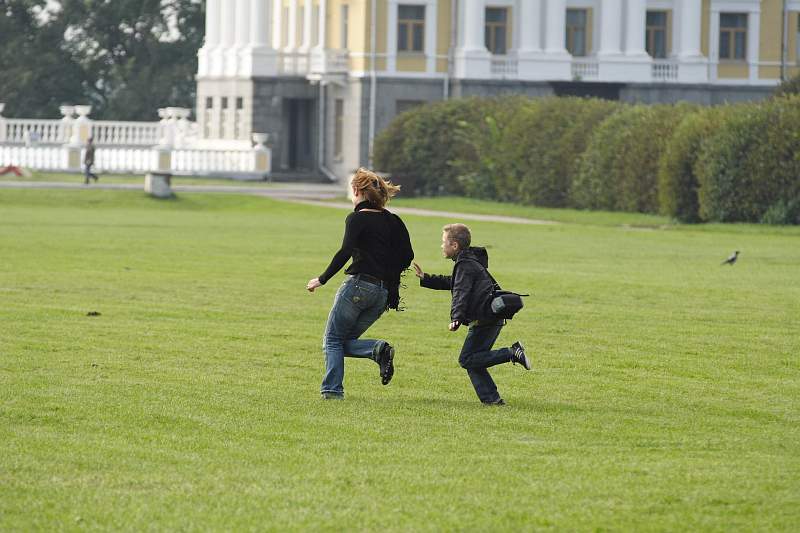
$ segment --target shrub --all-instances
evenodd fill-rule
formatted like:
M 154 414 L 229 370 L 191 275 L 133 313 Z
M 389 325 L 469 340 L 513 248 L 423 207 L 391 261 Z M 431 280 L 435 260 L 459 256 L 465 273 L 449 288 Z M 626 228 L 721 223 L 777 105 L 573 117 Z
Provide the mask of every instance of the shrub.
M 800 95 L 800 74 L 797 74 L 792 78 L 785 80 L 777 87 L 773 93 L 775 97 L 779 97 L 793 95 Z
M 374 161 L 377 169 L 392 174 L 400 182 L 412 177 L 416 185 L 417 192 L 428 195 L 445 194 L 460 194 L 463 190 L 457 178 L 458 172 L 450 163 L 454 159 L 464 158 L 471 148 L 464 144 L 464 138 L 458 134 L 459 122 L 478 123 L 497 105 L 497 100 L 469 98 L 444 101 L 418 107 L 400 115 L 391 125 L 377 136 L 374 145 Z
M 568 98 L 547 98 L 521 109 L 512 119 L 508 129 L 509 142 L 506 146 L 504 161 L 514 162 L 505 174 L 514 180 L 504 188 L 510 194 L 507 199 L 529 204 L 552 207 L 567 207 L 572 179 L 576 173 L 581 155 L 584 151 L 594 128 L 606 118 L 622 106 L 617 103 L 596 99 Z
M 700 186 L 699 190 L 700 216 L 708 220 L 727 222 L 767 222 L 796 223 L 795 214 L 800 197 L 800 95 L 769 100 L 758 104 L 742 104 L 726 108 L 720 130 L 705 142 L 697 163 L 697 174 Z
M 571 199 L 575 207 L 651 213 L 658 212 L 658 164 L 666 144 L 676 126 L 685 115 L 696 107 L 684 104 L 679 105 L 631 106 L 623 109 L 604 120 L 594 131 L 586 151 L 581 159 L 579 172 L 572 184 Z
M 661 213 L 683 222 L 700 222 L 698 192 L 699 185 L 696 173 L 696 163 L 704 140 L 711 136 L 719 127 L 721 113 L 719 108 L 705 108 L 685 116 L 673 133 L 672 137 L 668 140 L 659 164 L 659 201 Z

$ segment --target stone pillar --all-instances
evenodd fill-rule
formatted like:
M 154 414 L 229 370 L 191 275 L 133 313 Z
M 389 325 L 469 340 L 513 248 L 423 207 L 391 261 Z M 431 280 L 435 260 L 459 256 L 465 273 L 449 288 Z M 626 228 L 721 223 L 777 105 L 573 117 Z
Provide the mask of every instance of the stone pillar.
M 220 0 L 207 0 L 206 5 L 206 11 L 205 24 L 206 30 L 204 46 L 198 51 L 198 75 L 202 76 L 215 75 L 218 66 L 219 58 L 217 54 L 220 43 Z
M 236 76 L 238 58 L 238 54 L 235 45 L 236 19 L 236 10 L 237 2 L 234 0 L 228 0 L 221 6 L 221 54 L 223 61 L 221 71 L 223 75 L 231 77 Z
M 463 0 L 460 19 L 462 31 L 458 33 L 464 36 L 461 45 L 455 52 L 455 76 L 463 79 L 485 79 L 491 77 L 491 57 L 484 44 L 485 20 L 485 0 Z
M 597 53 L 598 57 L 607 56 L 619 56 L 622 52 L 621 42 L 622 26 L 622 0 L 602 0 L 602 5 L 600 15 L 600 47 Z
M 325 50 L 327 47 L 327 0 L 319 0 L 319 22 L 318 26 L 319 38 L 318 48 Z
M 387 72 L 396 72 L 397 46 L 397 30 L 399 13 L 397 0 L 387 0 L 388 21 L 386 35 L 386 50 L 387 52 L 386 67 Z M 427 20 L 426 22 L 426 30 L 427 28 Z
M 565 43 L 566 17 L 566 0 L 547 0 L 546 5 L 546 53 L 553 55 L 561 55 L 566 54 Z
M 62 113 L 61 126 L 60 142 L 65 143 L 69 142 L 72 137 L 72 130 L 74 121 L 73 116 L 75 113 L 75 107 L 70 105 L 63 105 L 59 107 L 61 115 Z M 0 115 L 0 143 L 5 139 L 5 128 L 3 124 L 3 119 Z M 2 106 L 5 104 L 0 104 L 0 114 L 2 111 Z
M 649 57 L 645 50 L 646 7 L 646 0 L 627 0 L 628 7 L 626 24 L 627 24 L 626 48 L 625 52 L 628 57 L 640 57 L 645 56 Z
M 246 71 L 249 66 L 244 64 L 248 58 L 249 54 L 247 50 L 250 46 L 251 37 L 250 32 L 251 25 L 250 6 L 250 0 L 231 0 L 235 5 L 235 37 L 236 63 L 236 76 L 246 76 L 250 73 Z
M 712 82 L 716 81 L 718 76 L 719 50 L 720 11 L 718 7 L 715 7 L 712 3 L 709 20 L 709 59 L 710 63 L 709 74 L 709 81 Z
M 83 146 L 91 135 L 91 120 L 87 117 L 91 113 L 92 107 L 87 105 L 79 105 L 75 107 L 75 111 L 78 115 L 78 117 L 75 121 L 73 127 L 73 132 L 71 138 L 71 143 Z
M 680 0 L 678 5 L 679 37 L 677 49 L 677 55 L 679 63 L 678 72 L 678 81 L 685 83 L 699 83 L 708 81 L 708 67 L 706 58 L 702 56 L 701 47 L 701 39 L 702 3 L 695 0 Z
M 312 39 L 311 38 L 311 34 L 313 23 L 313 0 L 305 0 L 304 2 L 302 28 L 302 35 L 300 49 L 302 52 L 307 53 L 311 48 Z
M 278 51 L 282 49 L 284 45 L 283 38 L 283 5 L 282 0 L 273 0 L 272 40 L 273 48 Z
M 438 25 L 437 14 L 437 4 L 429 0 L 425 7 L 425 42 L 424 51 L 426 59 L 426 71 L 429 73 L 436 73 L 437 40 L 437 29 Z
M 566 13 L 566 0 L 547 0 L 543 2 L 544 12 L 544 51 L 540 58 L 537 58 L 533 65 L 521 60 L 520 65 L 520 77 L 526 79 L 557 80 L 571 80 L 571 57 L 566 50 L 565 45 Z M 523 23 L 528 23 L 527 18 Z
M 519 17 L 521 17 L 521 23 L 519 26 L 521 29 L 519 53 L 540 53 L 542 50 L 541 46 L 542 0 L 525 0 L 521 2 Z
M 252 139 L 255 144 L 253 151 L 253 160 L 252 167 L 254 172 L 260 174 L 264 177 L 271 172 L 271 150 L 265 146 L 268 139 L 268 134 L 262 133 L 252 133 Z
M 751 83 L 758 81 L 760 77 L 759 72 L 760 36 L 760 10 L 756 9 L 748 12 L 747 31 L 747 59 L 749 70 L 749 79 Z
M 249 4 L 249 31 L 250 41 L 242 53 L 242 66 L 240 73 L 243 77 L 266 76 L 275 76 L 278 72 L 278 56 L 271 44 L 271 33 L 272 17 L 271 0 L 247 0 Z
M 298 0 L 290 0 L 288 15 L 288 21 L 286 51 L 289 52 L 294 52 L 297 47 L 297 16 Z

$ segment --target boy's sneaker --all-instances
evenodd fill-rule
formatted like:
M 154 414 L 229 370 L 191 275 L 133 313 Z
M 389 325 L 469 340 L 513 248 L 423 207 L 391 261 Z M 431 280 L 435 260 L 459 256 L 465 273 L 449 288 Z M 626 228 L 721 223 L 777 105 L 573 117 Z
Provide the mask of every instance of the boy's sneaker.
M 521 342 L 517 341 L 518 342 L 513 343 L 510 349 L 512 353 L 510 360 L 514 364 L 520 363 L 526 370 L 531 370 L 531 365 L 529 360 L 526 355 L 525 349 Z
M 488 402 L 481 402 L 485 405 L 490 406 L 504 406 L 506 405 L 505 401 L 501 398 L 498 398 L 500 399 L 494 401 Z
M 383 385 L 388 385 L 392 378 L 394 373 L 393 359 L 395 352 L 394 348 L 389 343 L 385 343 L 380 352 L 378 361 L 380 370 L 381 381 Z
M 322 392 L 320 397 L 324 400 L 343 400 L 345 395 L 332 392 Z

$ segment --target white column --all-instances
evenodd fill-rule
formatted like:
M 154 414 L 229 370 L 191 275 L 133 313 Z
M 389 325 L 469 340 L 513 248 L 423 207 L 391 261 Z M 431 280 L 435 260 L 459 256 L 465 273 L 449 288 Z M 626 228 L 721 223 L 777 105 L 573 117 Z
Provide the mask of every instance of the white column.
M 709 22 L 709 60 L 711 64 L 709 71 L 709 81 L 716 81 L 718 74 L 719 52 L 720 13 L 718 8 L 716 8 L 712 5 Z
M 520 43 L 519 52 L 541 52 L 541 19 L 542 7 L 541 0 L 522 0 L 518 18 L 521 22 L 518 26 L 520 29 L 519 41 Z
M 546 5 L 546 50 L 547 54 L 562 55 L 566 53 L 565 44 L 566 16 L 566 0 L 547 0 Z
M 760 38 L 760 10 L 749 11 L 747 25 L 747 58 L 749 69 L 749 81 L 756 82 L 759 78 L 759 70 Z
M 286 51 L 293 52 L 297 47 L 297 20 L 298 0 L 290 0 L 288 15 L 288 21 Z
M 626 24 L 627 26 L 626 51 L 626 55 L 639 57 L 648 55 L 645 50 L 646 5 L 646 0 L 627 0 L 628 7 Z
M 273 0 L 272 38 L 273 48 L 280 51 L 284 46 L 283 39 L 283 4 L 282 0 Z
M 239 75 L 246 77 L 277 75 L 277 54 L 271 45 L 272 9 L 271 0 L 247 0 L 249 4 L 249 44 L 240 52 L 242 56 L 242 64 Z M 245 101 L 245 106 L 249 105 Z
M 708 64 L 701 51 L 702 17 L 702 3 L 695 0 L 679 0 L 677 7 L 677 23 L 679 32 L 677 41 L 678 73 L 678 81 L 685 83 L 700 83 L 708 81 Z
M 462 0 L 460 14 L 461 30 L 459 34 L 463 36 L 460 47 L 455 51 L 455 75 L 459 78 L 485 79 L 491 77 L 491 57 L 485 45 L 485 0 Z
M 464 0 L 464 7 L 465 11 L 464 20 L 464 51 L 486 51 L 484 39 L 485 25 L 485 0 Z
M 600 48 L 597 53 L 598 56 L 616 56 L 622 53 L 621 43 L 623 14 L 622 5 L 622 0 L 602 0 L 602 5 L 600 15 Z
M 250 0 L 251 28 L 250 27 L 251 45 L 256 48 L 270 47 L 270 29 L 271 21 L 270 4 L 269 0 Z
M 207 0 L 205 22 L 206 32 L 204 46 L 198 51 L 198 76 L 204 76 L 216 74 L 218 59 L 215 55 L 220 43 L 220 0 Z
M 387 52 L 386 69 L 389 72 L 396 72 L 397 46 L 398 6 L 397 0 L 388 0 L 387 5 L 387 10 L 388 20 L 386 32 L 386 48 Z
M 318 48 L 325 50 L 327 47 L 327 0 L 319 0 L 319 10 L 318 33 Z
M 245 63 L 248 53 L 247 49 L 250 45 L 251 38 L 250 31 L 251 26 L 250 5 L 250 0 L 235 0 L 236 4 L 235 28 L 235 47 L 237 51 L 237 64 L 236 71 L 238 76 L 247 76 Z
M 313 0 L 305 0 L 303 12 L 302 31 L 302 38 L 300 48 L 304 53 L 311 49 L 311 36 L 313 16 Z
M 223 71 L 226 76 L 236 76 L 238 58 L 235 46 L 236 18 L 236 2 L 231 0 L 221 3 L 221 47 L 224 58 L 224 66 Z
M 701 56 L 701 37 L 702 3 L 695 0 L 680 0 L 679 8 L 680 30 L 679 55 L 682 59 Z
M 425 8 L 425 45 L 424 49 L 426 57 L 426 72 L 431 73 L 436 72 L 437 33 L 438 24 L 437 21 L 437 8 L 436 3 L 429 0 Z

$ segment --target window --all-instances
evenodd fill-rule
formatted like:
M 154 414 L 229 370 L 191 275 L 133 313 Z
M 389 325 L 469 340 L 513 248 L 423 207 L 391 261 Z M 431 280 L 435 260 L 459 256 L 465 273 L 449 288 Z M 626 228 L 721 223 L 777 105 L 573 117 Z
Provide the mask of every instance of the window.
M 646 41 L 645 46 L 649 55 L 654 58 L 667 58 L 667 11 L 648 11 L 646 17 Z
M 398 23 L 397 48 L 399 52 L 422 52 L 424 48 L 425 14 L 425 6 L 398 5 Z
M 340 30 L 341 34 L 340 41 L 340 49 L 348 49 L 349 15 L 349 5 L 341 5 L 341 25 Z
M 396 100 L 396 115 L 398 115 L 419 106 L 423 105 L 427 102 L 423 100 Z
M 243 98 L 241 97 L 237 97 L 236 100 L 236 109 L 238 110 L 242 110 L 244 106 L 243 105 Z
M 221 100 L 221 109 L 227 109 L 228 107 L 228 98 L 226 97 L 222 97 Z
M 507 52 L 507 30 L 508 8 L 486 8 L 485 15 L 485 43 L 486 47 L 492 54 L 499 55 L 505 55 Z
M 205 108 L 208 109 L 212 109 L 213 107 L 213 98 L 211 97 L 206 97 L 205 102 Z
M 719 58 L 727 60 L 745 60 L 747 49 L 746 43 L 747 39 L 747 14 L 721 13 L 720 18 L 719 53 Z
M 565 45 L 570 54 L 574 56 L 587 56 L 587 9 L 568 9 L 566 13 L 566 24 Z
M 344 99 L 335 99 L 334 122 L 334 157 L 338 159 L 342 157 L 343 149 L 343 131 L 344 109 Z

